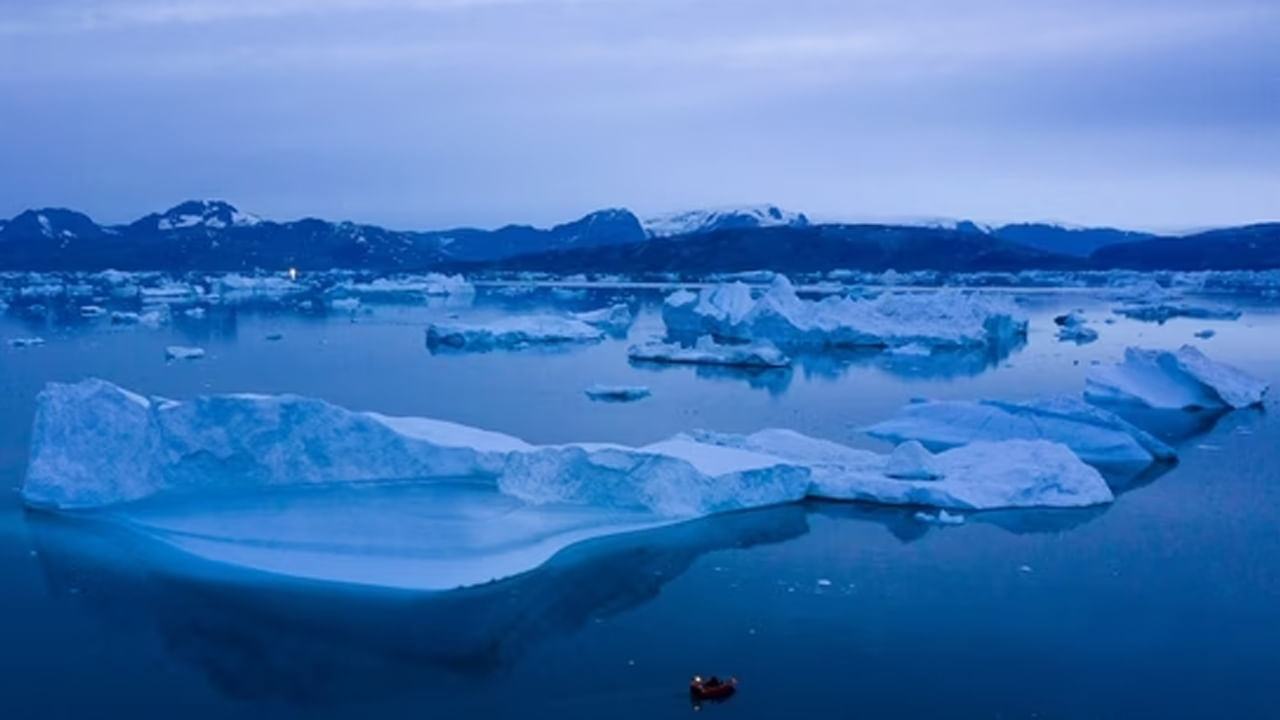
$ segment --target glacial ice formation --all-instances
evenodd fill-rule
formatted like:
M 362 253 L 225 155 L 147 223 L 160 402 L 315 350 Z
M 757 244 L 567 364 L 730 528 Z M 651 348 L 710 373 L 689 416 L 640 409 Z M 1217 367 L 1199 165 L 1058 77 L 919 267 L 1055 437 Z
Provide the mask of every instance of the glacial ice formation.
M 1126 349 L 1123 361 L 1115 365 L 1092 367 L 1086 377 L 1086 397 L 1095 402 L 1143 405 L 1154 408 L 1187 409 L 1239 408 L 1260 404 L 1269 388 L 1268 383 L 1232 366 L 1211 360 L 1192 345 L 1183 345 L 1177 352 L 1130 347 Z
M 979 441 L 1024 440 L 1047 440 L 1065 445 L 1087 463 L 1106 466 L 1118 466 L 1176 460 L 1174 449 L 1111 412 L 1094 406 L 1076 397 L 1062 396 L 1021 402 L 985 401 L 948 401 L 912 403 L 901 408 L 895 417 L 868 427 L 866 432 L 875 437 L 896 442 L 917 440 L 934 449 L 951 448 Z
M 791 359 L 768 342 L 759 342 L 748 345 L 724 345 L 716 343 L 709 335 L 698 338 L 693 347 L 684 347 L 677 343 L 668 343 L 653 341 L 631 346 L 627 351 L 631 361 L 675 364 L 713 365 L 752 368 L 783 368 L 791 366 Z
M 889 347 L 912 344 L 934 347 L 973 347 L 1011 341 L 1026 334 L 1027 318 L 1015 307 L 999 299 L 976 294 L 953 291 L 922 293 L 888 293 L 874 299 L 855 300 L 832 295 L 816 302 L 800 299 L 788 279 L 781 276 L 757 299 L 749 286 L 739 283 L 722 285 L 696 293 L 680 290 L 665 299 L 662 316 L 670 333 L 708 335 L 742 341 L 768 340 L 782 347 L 826 348 Z
M 526 315 L 501 317 L 484 323 L 471 323 L 455 321 L 432 323 L 426 330 L 427 345 L 431 348 L 441 347 L 479 351 L 498 349 L 511 349 L 529 346 L 592 342 L 602 340 L 605 336 L 603 331 L 580 320 L 553 315 Z

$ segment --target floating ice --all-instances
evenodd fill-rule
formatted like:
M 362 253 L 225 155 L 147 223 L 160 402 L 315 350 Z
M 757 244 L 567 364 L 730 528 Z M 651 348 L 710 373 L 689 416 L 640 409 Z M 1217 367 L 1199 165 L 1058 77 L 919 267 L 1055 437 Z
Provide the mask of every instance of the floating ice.
M 1024 315 L 1009 303 L 982 295 L 952 291 L 921 293 L 890 293 L 868 301 L 831 296 L 818 301 L 801 300 L 787 278 L 779 276 L 763 295 L 755 299 L 749 286 L 739 283 L 721 285 L 696 295 L 684 290 L 667 297 L 663 307 L 663 319 L 671 333 L 704 334 L 745 341 L 768 340 L 782 346 L 825 347 L 882 347 L 915 344 L 933 347 L 969 347 L 1009 341 L 1026 333 L 1027 321 Z
M 1081 345 L 1093 342 L 1098 339 L 1098 332 L 1087 326 L 1087 320 L 1080 314 L 1075 312 L 1055 317 L 1054 321 L 1059 327 L 1056 337 L 1061 341 L 1069 341 Z
M 1115 313 L 1140 321 L 1163 323 L 1175 317 L 1182 317 L 1198 319 L 1229 320 L 1236 320 L 1242 315 L 1241 311 L 1233 309 L 1208 306 L 1199 306 L 1182 303 L 1177 304 L 1163 303 L 1116 308 Z
M 195 307 L 185 310 L 183 314 L 187 317 L 193 319 L 201 319 L 205 318 L 207 314 L 207 310 L 202 307 Z
M 1135 404 L 1158 408 L 1181 409 L 1214 408 L 1239 408 L 1261 403 L 1269 384 L 1232 366 L 1210 360 L 1192 345 L 1185 345 L 1175 352 L 1130 347 L 1126 349 L 1123 361 L 1117 365 L 1092 367 L 1086 377 L 1086 397 L 1093 401 Z
M 411 300 L 434 296 L 471 295 L 475 294 L 475 287 L 460 275 L 445 275 L 437 273 L 429 273 L 423 276 L 396 278 L 378 278 L 368 282 L 347 282 L 338 284 L 329 289 L 328 293 L 332 295 L 347 296 L 353 295 L 370 299 L 389 300 Z
M 42 345 L 46 342 L 42 337 L 27 337 L 25 338 L 11 338 L 9 341 L 9 345 L 16 348 L 21 348 L 32 347 Z
M 933 456 L 938 477 L 926 481 L 890 478 L 891 457 L 781 430 L 767 430 L 747 436 L 697 432 L 637 448 L 603 443 L 534 447 L 512 437 L 435 420 L 352 412 L 318 400 L 291 396 L 232 395 L 200 397 L 188 402 L 145 398 L 98 379 L 75 384 L 50 383 L 39 396 L 23 497 L 32 506 L 83 508 L 119 504 L 162 494 L 182 498 L 200 491 L 460 479 L 490 483 L 525 502 L 582 504 L 679 518 L 799 500 L 807 496 L 968 509 L 1039 506 L 1062 507 L 1108 503 L 1112 497 L 1100 475 L 1063 446 L 1041 440 L 976 443 Z
M 628 349 L 628 356 L 633 361 L 682 364 L 716 365 L 757 368 L 781 368 L 790 366 L 791 359 L 770 343 L 756 343 L 749 345 L 720 345 L 707 335 L 698 339 L 692 348 L 683 347 L 679 344 L 654 341 L 632 346 Z
M 1210 339 L 1216 335 L 1216 331 L 1209 329 L 1205 329 L 1198 331 L 1193 335 L 1197 338 L 1202 339 Z
M 353 312 L 360 307 L 361 301 L 357 298 L 352 297 L 348 298 L 338 298 L 332 299 L 329 303 L 330 308 L 337 311 Z
M 965 519 L 964 515 L 950 513 L 945 510 L 939 510 L 935 513 L 930 513 L 921 511 L 914 514 L 914 519 L 920 522 L 937 525 L 950 526 L 961 525 L 965 523 Z
M 144 303 L 165 303 L 185 301 L 194 298 L 200 294 L 197 288 L 189 284 L 168 282 L 157 286 L 140 288 L 140 294 Z
M 605 385 L 598 384 L 585 388 L 585 394 L 593 400 L 623 402 L 635 401 L 649 396 L 651 392 L 649 388 L 644 386 Z
M 190 360 L 203 358 L 206 354 L 204 349 L 198 347 L 180 346 L 168 346 L 165 351 L 166 359 L 173 360 Z
M 80 306 L 80 315 L 85 318 L 93 318 L 100 317 L 107 314 L 107 310 L 101 306 L 91 305 Z
M 306 287 L 285 277 L 277 276 L 246 276 L 238 274 L 228 274 L 217 279 L 214 286 L 220 295 L 231 300 L 254 298 L 266 298 L 277 299 L 305 292 Z
M 934 449 L 951 448 L 978 441 L 1023 440 L 1048 440 L 1066 445 L 1086 462 L 1097 465 L 1127 465 L 1176 460 L 1176 452 L 1169 446 L 1114 414 L 1073 397 L 1064 396 L 1015 403 L 990 400 L 973 402 L 967 401 L 923 402 L 909 404 L 900 409 L 894 418 L 873 425 L 866 431 L 872 436 L 892 441 L 917 440 Z
M 576 313 L 571 314 L 573 318 L 593 326 L 598 327 L 612 333 L 625 333 L 633 323 L 634 317 L 628 305 L 624 303 L 618 303 L 607 307 L 592 311 Z
M 580 320 L 552 315 L 503 316 L 486 323 L 442 322 L 432 323 L 426 330 L 427 343 L 430 348 L 442 347 L 481 351 L 502 348 L 517 348 L 526 346 L 592 342 L 604 339 L 604 332 Z
M 1080 507 L 1111 502 L 1115 498 L 1100 473 L 1080 460 L 1067 446 L 1043 440 L 1008 440 L 1000 442 L 976 442 L 933 455 L 940 477 L 926 480 L 897 479 L 887 476 L 888 456 L 808 437 L 789 430 L 771 429 L 744 436 L 702 432 L 691 434 L 696 440 L 778 457 L 810 467 L 812 483 L 808 494 L 813 497 L 970 510 L 1024 507 Z

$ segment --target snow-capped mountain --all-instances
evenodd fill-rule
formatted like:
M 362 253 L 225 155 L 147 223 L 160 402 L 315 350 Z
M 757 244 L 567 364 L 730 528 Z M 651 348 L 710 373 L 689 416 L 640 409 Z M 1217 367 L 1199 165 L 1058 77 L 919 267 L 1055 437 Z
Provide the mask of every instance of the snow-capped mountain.
M 243 213 L 229 203 L 215 200 L 194 200 L 181 203 L 160 214 L 149 215 L 136 223 L 158 231 L 168 231 L 195 228 L 220 230 L 230 227 L 248 227 L 262 223 L 261 219 L 251 214 Z
M 802 213 L 787 211 L 771 205 L 762 206 L 692 210 L 661 215 L 642 220 L 642 224 L 648 237 L 667 237 L 679 235 L 696 234 L 726 229 L 787 226 L 792 227 L 804 227 L 810 224 L 808 218 Z

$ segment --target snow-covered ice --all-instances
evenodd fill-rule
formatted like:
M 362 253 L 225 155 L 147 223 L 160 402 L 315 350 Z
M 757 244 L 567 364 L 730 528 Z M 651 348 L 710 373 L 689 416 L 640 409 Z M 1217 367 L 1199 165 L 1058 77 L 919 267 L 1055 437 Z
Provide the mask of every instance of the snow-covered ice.
M 1130 347 L 1126 349 L 1123 361 L 1115 365 L 1091 367 L 1086 377 L 1086 397 L 1095 402 L 1134 404 L 1155 408 L 1184 409 L 1239 408 L 1261 403 L 1269 387 L 1268 383 L 1232 366 L 1211 360 L 1192 345 L 1184 345 L 1177 352 Z
M 504 316 L 484 323 L 470 323 L 457 321 L 432 323 L 426 330 L 427 345 L 432 348 L 441 347 L 481 351 L 503 348 L 517 348 L 530 346 L 593 342 L 601 340 L 606 336 L 603 331 L 580 320 L 553 315 Z
M 621 385 L 610 385 L 596 384 L 584 389 L 585 395 L 594 400 L 604 401 L 625 402 L 639 400 L 649 396 L 651 392 L 650 388 L 643 386 Z
M 753 343 L 749 345 L 724 345 L 716 343 L 710 336 L 701 336 L 692 347 L 685 347 L 678 344 L 653 341 L 630 346 L 628 356 L 632 361 L 677 364 L 719 365 L 754 368 L 782 368 L 791 366 L 791 359 L 770 343 Z
M 170 360 L 186 360 L 199 359 L 205 357 L 205 350 L 199 347 L 181 346 L 168 346 L 165 352 L 166 358 Z
M 697 292 L 679 291 L 665 299 L 662 316 L 670 333 L 706 334 L 743 341 L 768 340 L 782 347 L 889 347 L 912 344 L 933 347 L 971 347 L 1011 341 L 1026 334 L 1027 320 L 1022 312 L 1003 299 L 956 291 L 917 293 L 888 293 L 873 299 L 856 300 L 832 295 L 817 301 L 801 300 L 788 279 L 781 276 L 757 299 L 749 286 L 737 282 Z
M 1111 412 L 1094 406 L 1076 397 L 1062 396 L 1021 402 L 985 401 L 951 401 L 911 403 L 901 408 L 895 417 L 868 427 L 866 432 L 875 437 L 896 442 L 916 440 L 933 449 L 951 448 L 978 441 L 1025 440 L 1048 440 L 1066 445 L 1086 462 L 1097 465 L 1118 466 L 1176 460 L 1176 450 Z

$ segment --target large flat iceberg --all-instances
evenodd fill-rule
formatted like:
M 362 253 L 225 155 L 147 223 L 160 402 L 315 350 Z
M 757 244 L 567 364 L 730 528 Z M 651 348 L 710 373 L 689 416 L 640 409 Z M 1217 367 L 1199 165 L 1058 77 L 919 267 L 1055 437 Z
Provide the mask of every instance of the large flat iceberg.
M 801 300 L 788 279 L 780 276 L 760 297 L 754 297 L 751 287 L 741 283 L 725 284 L 696 293 L 680 290 L 665 299 L 662 315 L 670 333 L 708 335 L 742 341 L 767 340 L 784 347 L 826 348 L 887 347 L 910 345 L 937 347 L 969 347 L 1007 343 L 1026 334 L 1028 320 L 1014 305 L 997 298 L 957 291 L 918 293 L 888 293 L 874 299 L 852 299 L 833 295 L 817 301 Z
M 636 448 L 609 444 L 530 445 L 510 436 L 425 418 L 394 418 L 367 412 L 353 412 L 316 399 L 292 396 L 230 395 L 200 397 L 187 402 L 142 397 L 99 379 L 73 384 L 50 383 L 39 397 L 23 497 L 30 505 L 55 508 L 93 508 L 158 497 L 181 498 L 209 491 L 457 480 L 486 483 L 509 495 L 534 504 L 563 503 L 648 513 L 657 518 L 682 518 L 799 500 L 807 496 L 968 509 L 1091 505 L 1112 500 L 1102 477 L 1063 445 L 1042 440 L 976 443 L 931 456 L 913 448 L 893 456 L 864 451 L 778 429 L 745 436 L 698 432 Z
M 426 330 L 427 345 L 431 348 L 443 347 L 447 348 L 484 351 L 502 348 L 509 349 L 540 345 L 551 345 L 592 342 L 604 339 L 605 333 L 600 329 L 581 320 L 553 315 L 526 315 L 501 317 L 485 323 L 472 323 L 456 321 L 432 323 Z
M 1232 366 L 1211 360 L 1193 346 L 1185 345 L 1176 351 L 1155 350 L 1132 347 L 1126 349 L 1123 361 L 1115 365 L 1092 367 L 1086 377 L 1086 397 L 1095 402 L 1145 405 L 1153 408 L 1188 409 L 1238 408 L 1260 404 L 1269 388 L 1268 383 Z
M 1062 396 L 1021 402 L 983 401 L 948 401 L 911 403 L 901 408 L 895 417 L 868 427 L 866 432 L 875 437 L 896 442 L 917 440 L 934 449 L 952 448 L 975 442 L 992 442 L 1006 440 L 1048 440 L 1065 445 L 1087 463 L 1106 466 L 1117 466 L 1175 460 L 1177 456 L 1174 449 L 1111 412 L 1094 406 L 1076 397 Z

